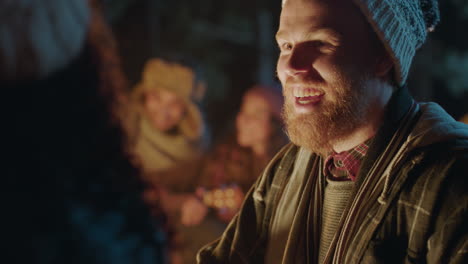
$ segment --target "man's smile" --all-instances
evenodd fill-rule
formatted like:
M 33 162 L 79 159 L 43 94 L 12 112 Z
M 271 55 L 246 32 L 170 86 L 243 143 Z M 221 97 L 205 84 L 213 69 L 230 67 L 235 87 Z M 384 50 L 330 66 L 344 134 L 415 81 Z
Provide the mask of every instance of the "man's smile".
M 321 101 L 324 95 L 324 92 L 317 89 L 313 88 L 293 87 L 293 94 L 295 101 L 295 107 L 296 111 L 301 112 L 310 111 L 310 108 L 314 107 L 317 104 Z

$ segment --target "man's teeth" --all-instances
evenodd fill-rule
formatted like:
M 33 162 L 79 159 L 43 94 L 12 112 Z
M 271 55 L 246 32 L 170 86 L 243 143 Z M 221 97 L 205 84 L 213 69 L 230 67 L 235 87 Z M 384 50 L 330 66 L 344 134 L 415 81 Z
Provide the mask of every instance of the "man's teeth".
M 320 96 L 322 93 L 318 91 L 314 91 L 300 90 L 295 90 L 294 92 L 294 96 L 297 97 L 307 97 Z
M 301 104 L 306 104 L 316 101 L 315 99 L 300 99 L 297 101 Z

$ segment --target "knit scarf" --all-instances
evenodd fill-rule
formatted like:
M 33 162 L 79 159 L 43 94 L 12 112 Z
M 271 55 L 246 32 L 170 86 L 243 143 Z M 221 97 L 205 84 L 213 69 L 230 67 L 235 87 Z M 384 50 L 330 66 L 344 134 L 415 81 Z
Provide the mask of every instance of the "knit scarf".
M 156 130 L 145 117 L 142 117 L 140 121 L 140 132 L 136 144 L 135 151 L 141 162 L 145 172 L 149 172 L 166 169 L 176 165 L 177 163 L 194 157 L 197 153 L 197 147 L 195 142 L 191 141 L 179 132 L 172 134 Z

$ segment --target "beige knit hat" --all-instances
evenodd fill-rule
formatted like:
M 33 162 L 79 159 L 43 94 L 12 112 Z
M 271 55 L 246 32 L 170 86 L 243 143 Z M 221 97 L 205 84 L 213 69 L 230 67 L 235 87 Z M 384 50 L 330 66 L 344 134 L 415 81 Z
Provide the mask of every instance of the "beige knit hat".
M 196 77 L 193 71 L 188 67 L 175 63 L 156 58 L 151 59 L 145 64 L 142 76 L 142 84 L 145 90 L 165 89 L 170 91 L 182 98 L 190 98 L 196 83 Z
M 45 77 L 69 63 L 80 52 L 85 39 L 90 18 L 90 13 L 87 0 L 10 0 L 8 1 L 0 1 L 0 80 L 9 80 L 39 79 Z
M 412 61 L 417 49 L 421 47 L 426 40 L 427 33 L 433 31 L 439 20 L 439 12 L 437 0 L 353 0 L 363 13 L 391 56 L 395 66 L 395 80 L 400 87 L 405 84 Z

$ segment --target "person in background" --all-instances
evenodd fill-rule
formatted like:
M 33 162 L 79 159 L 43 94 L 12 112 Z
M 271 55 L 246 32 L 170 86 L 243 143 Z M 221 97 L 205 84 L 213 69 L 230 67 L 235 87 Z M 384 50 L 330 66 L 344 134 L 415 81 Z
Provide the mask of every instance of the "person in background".
M 276 92 L 273 87 L 259 86 L 253 86 L 243 96 L 240 110 L 236 117 L 236 138 L 237 142 L 241 147 L 250 149 L 256 162 L 252 162 L 254 167 L 253 170 L 255 180 L 259 174 L 275 153 L 286 144 L 287 140 L 282 130 L 281 115 L 282 98 L 280 92 Z M 243 189 L 249 189 L 252 183 L 250 178 L 250 183 L 244 186 Z
M 212 152 L 207 154 L 200 163 L 202 168 L 195 170 L 198 174 L 197 181 L 193 183 L 197 189 L 192 195 L 186 196 L 180 208 L 181 224 L 178 228 L 180 235 L 180 253 L 183 257 L 184 263 L 194 263 L 196 252 L 205 244 L 219 236 L 240 207 L 245 194 L 260 174 L 263 168 L 278 150 L 287 143 L 287 139 L 282 130 L 280 116 L 281 112 L 282 98 L 280 92 L 270 87 L 256 85 L 247 90 L 243 97 L 240 109 L 236 116 L 234 134 L 229 136 L 215 146 Z
M 204 84 L 196 73 L 195 69 L 188 66 L 179 60 L 156 58 L 152 58 L 147 61 L 144 67 L 141 81 L 135 85 L 131 91 L 129 103 L 126 110 L 126 125 L 130 140 L 129 144 L 133 157 L 133 162 L 143 168 L 140 177 L 148 184 L 149 188 L 145 190 L 144 197 L 151 204 L 155 201 L 162 206 L 163 210 L 168 214 L 169 222 L 176 222 L 178 209 L 187 196 L 181 193 L 191 189 L 195 174 L 187 173 L 185 164 L 198 161 L 209 145 L 209 136 L 199 107 L 195 102 L 201 99 L 204 88 Z M 174 254 L 173 248 L 177 242 L 170 243 L 170 263 L 181 263 L 179 254 Z M 177 234 L 177 224 L 170 231 L 172 241 L 173 234 Z M 174 175 L 173 171 L 181 170 L 186 172 Z
M 120 119 L 120 112 L 124 98 L 125 78 L 122 74 L 114 40 L 110 31 L 99 11 L 97 1 L 69 0 L 40 0 L 36 1 L 0 1 L 0 83 L 3 101 L 2 121 L 4 134 L 2 148 L 7 155 L 2 168 L 3 191 L 2 238 L 6 243 L 3 259 L 16 263 L 110 263 L 167 263 L 167 238 L 164 213 L 157 219 L 151 217 L 149 209 L 142 199 L 144 185 L 138 178 L 139 170 L 129 161 Z
M 220 218 L 228 222 L 237 211 L 243 199 L 243 196 L 260 174 L 264 167 L 277 151 L 287 143 L 287 139 L 281 128 L 281 110 L 282 100 L 281 95 L 270 87 L 257 85 L 250 88 L 243 96 L 240 109 L 236 116 L 235 125 L 235 135 L 229 135 L 223 142 L 219 143 L 205 159 L 199 182 L 198 196 L 208 197 L 215 193 L 219 193 L 219 189 L 226 188 L 233 191 L 235 203 L 228 206 L 214 205 L 215 201 L 208 202 L 210 207 L 217 207 L 222 210 L 216 210 Z M 182 213 L 182 222 L 188 225 L 197 224 L 196 214 Z M 190 207 L 186 205 L 183 209 Z M 207 210 L 199 210 L 202 212 Z
M 144 170 L 145 178 L 149 181 L 166 181 L 157 176 L 157 172 L 170 169 L 185 162 L 195 159 L 201 155 L 207 146 L 208 141 L 207 132 L 201 113 L 192 96 L 197 91 L 203 88 L 203 83 L 197 77 L 194 70 L 180 63 L 159 58 L 154 58 L 147 61 L 144 68 L 141 81 L 132 89 L 131 100 L 132 121 L 133 131 L 131 136 L 135 155 Z
M 278 77 L 282 84 L 285 101 L 283 117 L 291 144 L 281 150 L 266 167 L 264 172 L 247 194 L 239 213 L 234 217 L 221 237 L 201 250 L 197 257 L 198 263 L 317 263 L 321 264 L 336 263 L 468 263 L 468 194 L 468 126 L 456 121 L 437 104 L 416 102 L 409 94 L 406 83 L 413 57 L 440 20 L 437 0 L 283 0 L 276 39 L 280 50 L 277 66 Z

